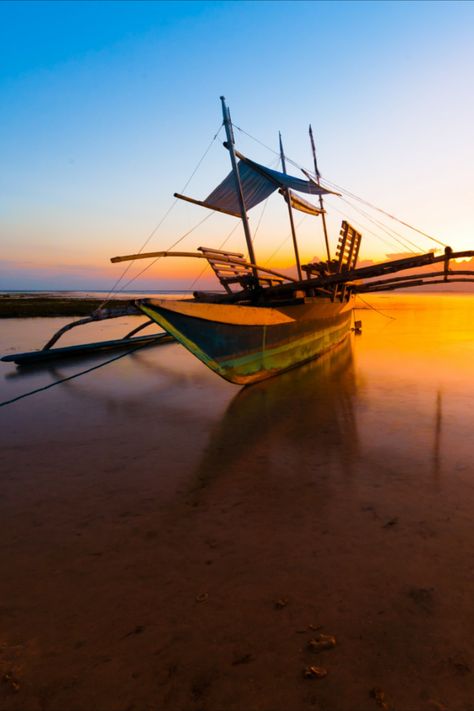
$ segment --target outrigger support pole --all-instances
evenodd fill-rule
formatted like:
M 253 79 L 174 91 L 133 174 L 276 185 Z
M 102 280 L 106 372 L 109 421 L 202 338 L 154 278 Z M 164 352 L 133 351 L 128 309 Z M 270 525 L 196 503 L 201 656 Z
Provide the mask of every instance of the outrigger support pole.
M 63 334 L 75 327 L 97 321 L 131 315 L 141 315 L 140 311 L 136 306 L 130 305 L 113 311 L 105 308 L 96 310 L 89 316 L 75 321 L 65 325 L 57 331 L 53 335 L 43 347 L 41 350 L 44 351 L 50 350 Z
M 328 264 L 331 260 L 329 242 L 324 208 L 322 195 L 320 193 L 319 198 L 319 202 L 322 213 L 321 213 L 326 247 L 328 259 Z M 320 186 L 320 174 L 318 168 L 317 162 L 316 149 L 311 125 L 309 125 L 309 132 L 313 156 L 316 179 L 317 184 Z
M 302 281 L 302 273 L 295 228 L 292 207 L 290 190 L 286 187 L 285 190 L 287 201 L 291 230 L 297 267 L 298 279 Z M 281 160 L 283 172 L 286 174 L 286 166 L 281 134 L 279 132 L 279 143 Z
M 230 112 L 225 102 L 225 96 L 220 97 L 222 104 L 223 120 L 226 132 L 227 142 L 226 146 L 229 151 L 231 160 L 232 168 L 234 174 L 241 215 L 249 256 L 249 261 L 254 264 L 256 263 L 251 235 L 240 178 L 236 159 L 234 146 L 235 142 L 232 127 Z M 254 269 L 253 274 L 258 280 L 258 272 Z

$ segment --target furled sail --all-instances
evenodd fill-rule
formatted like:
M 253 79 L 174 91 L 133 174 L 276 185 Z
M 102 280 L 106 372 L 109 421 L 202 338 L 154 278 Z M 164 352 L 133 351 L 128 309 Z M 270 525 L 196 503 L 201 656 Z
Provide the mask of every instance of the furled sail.
M 281 188 L 285 188 L 308 194 L 320 195 L 327 194 L 334 194 L 333 191 L 327 189 L 319 185 L 313 180 L 304 180 L 266 167 L 256 163 L 236 152 L 236 154 L 246 165 L 266 179 L 274 184 L 274 189 Z
M 315 182 L 294 177 L 268 168 L 252 161 L 239 154 L 240 161 L 237 163 L 246 211 L 251 209 L 263 201 L 276 190 L 280 188 L 294 190 L 305 193 L 318 195 L 332 193 Z M 235 177 L 232 171 L 210 194 L 203 202 L 175 193 L 175 196 L 208 208 L 236 216 L 240 216 L 240 208 L 238 195 L 235 184 Z M 312 215 L 315 208 L 305 201 L 301 201 L 307 205 L 306 212 L 310 207 Z
M 276 190 L 277 186 L 267 178 L 253 169 L 242 160 L 237 163 L 246 210 L 249 210 L 264 200 Z M 230 172 L 226 177 L 204 201 L 211 209 L 215 206 L 226 209 L 228 211 L 240 216 L 240 209 L 238 195 L 236 190 L 234 173 Z
M 289 195 L 291 207 L 295 209 L 310 215 L 319 216 L 325 211 L 319 208 L 302 198 L 296 195 L 291 191 L 285 191 L 281 189 L 280 192 L 288 203 L 288 195 Z

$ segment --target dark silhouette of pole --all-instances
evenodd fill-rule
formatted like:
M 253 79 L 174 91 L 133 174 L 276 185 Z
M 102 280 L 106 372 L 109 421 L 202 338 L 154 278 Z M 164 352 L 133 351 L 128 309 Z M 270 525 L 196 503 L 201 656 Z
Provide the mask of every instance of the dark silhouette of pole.
M 256 262 L 251 235 L 244 199 L 235 153 L 234 145 L 235 144 L 229 108 L 227 106 L 225 102 L 225 97 L 221 96 L 223 119 L 226 132 L 227 144 L 231 160 L 232 168 L 234 174 L 237 194 L 240 208 L 241 215 L 250 261 L 253 265 Z M 258 276 L 256 269 L 253 269 L 254 277 Z
M 323 228 L 327 253 L 328 261 L 329 263 L 331 259 L 329 243 L 328 234 L 323 203 L 323 199 L 321 193 L 319 196 L 319 202 L 322 213 L 321 215 L 322 217 Z M 320 186 L 320 174 L 318 168 L 315 144 L 311 124 L 309 127 L 309 132 L 313 156 L 316 179 L 318 186 Z
M 302 274 L 300 261 L 293 215 L 290 190 L 288 188 L 284 188 L 287 202 L 292 236 L 297 269 L 298 279 L 302 281 Z M 283 173 L 286 173 L 286 166 L 284 152 L 282 142 L 281 133 L 279 133 L 279 140 L 281 160 Z

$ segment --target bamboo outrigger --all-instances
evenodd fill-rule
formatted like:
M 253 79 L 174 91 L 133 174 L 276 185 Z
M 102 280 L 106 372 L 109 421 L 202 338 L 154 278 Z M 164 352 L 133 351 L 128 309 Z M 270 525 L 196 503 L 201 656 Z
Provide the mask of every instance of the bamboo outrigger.
M 53 361 L 92 355 L 103 352 L 133 349 L 144 346 L 166 343 L 174 339 L 164 332 L 144 336 L 136 337 L 136 333 L 152 324 L 151 320 L 143 323 L 126 334 L 123 338 L 63 347 L 53 347 L 64 334 L 74 328 L 91 323 L 131 315 L 141 315 L 141 311 L 136 306 L 128 306 L 124 308 L 107 309 L 101 308 L 96 310 L 89 316 L 72 322 L 57 330 L 40 350 L 6 355 L 0 359 L 5 362 L 12 362 L 19 366 L 27 366 L 43 364 Z
M 107 350 L 178 341 L 214 371 L 229 381 L 240 384 L 256 382 L 315 358 L 346 338 L 350 331 L 352 311 L 355 295 L 442 283 L 474 282 L 474 270 L 450 271 L 450 260 L 474 257 L 474 250 L 455 252 L 448 246 L 440 257 L 431 252 L 363 267 L 357 267 L 362 235 L 348 221 L 343 220 L 334 259 L 331 255 L 323 198 L 326 194 L 341 195 L 322 185 L 311 126 L 310 136 L 314 165 L 314 177 L 302 168 L 305 180 L 287 174 L 281 134 L 280 145 L 281 172 L 270 169 L 247 158 L 236 150 L 229 109 L 221 96 L 223 119 L 227 139 L 224 145 L 230 156 L 231 172 L 204 201 L 175 193 L 175 197 L 199 206 L 241 218 L 249 259 L 242 254 L 202 246 L 195 252 L 154 251 L 112 257 L 113 263 L 152 258 L 191 258 L 207 260 L 223 288 L 222 292 L 194 292 L 193 298 L 179 300 L 150 298 L 137 300 L 134 307 L 96 310 L 90 317 L 66 325 L 56 333 L 40 351 L 6 356 L 2 360 L 24 365 L 63 357 Z M 247 212 L 276 191 L 282 195 L 287 205 L 298 279 L 259 265 L 256 259 Z M 72 328 L 89 322 L 133 314 L 146 314 L 149 318 L 121 339 L 61 348 L 53 348 L 60 337 Z M 293 213 L 295 209 L 322 219 L 327 260 L 301 265 Z M 164 331 L 154 335 L 137 337 L 136 333 L 153 323 L 160 325 Z M 406 271 L 440 264 L 442 269 L 426 272 L 406 273 Z M 319 207 L 296 194 L 303 193 L 318 196 Z M 404 271 L 404 276 L 391 276 Z

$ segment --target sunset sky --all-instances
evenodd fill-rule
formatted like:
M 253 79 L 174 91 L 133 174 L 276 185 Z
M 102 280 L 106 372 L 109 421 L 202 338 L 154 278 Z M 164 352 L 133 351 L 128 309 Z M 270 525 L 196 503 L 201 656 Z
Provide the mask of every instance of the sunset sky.
M 315 133 L 322 176 L 458 249 L 474 249 L 473 206 L 474 182 L 474 105 L 472 82 L 474 67 L 474 4 L 465 2 L 5 2 L 0 3 L 1 175 L 0 208 L 1 222 L 0 289 L 108 289 L 122 272 L 124 264 L 110 265 L 109 257 L 138 251 L 184 186 L 221 125 L 220 94 L 226 95 L 235 124 L 276 151 L 281 129 L 286 153 L 300 165 L 313 169 L 307 131 L 310 121 Z M 199 207 L 179 202 L 147 244 L 147 251 L 165 249 L 209 214 L 209 218 L 179 244 L 179 249 L 192 250 L 201 245 L 219 247 L 236 224 L 235 218 L 209 212 Z M 259 264 L 270 259 L 274 269 L 293 265 L 286 208 L 278 194 L 249 212 Z M 333 197 L 326 201 L 333 245 L 344 214 L 364 235 L 361 258 L 379 260 L 404 251 L 404 247 L 345 202 Z M 128 287 L 137 289 L 188 288 L 202 269 L 202 263 L 161 260 Z M 186 194 L 203 200 L 231 168 L 222 130 L 186 190 Z M 300 227 L 302 261 L 324 255 L 320 220 L 306 216 Z M 275 167 L 276 155 L 236 129 L 237 148 L 256 160 Z M 387 223 L 425 252 L 437 245 L 383 217 Z M 246 251 L 240 224 L 225 244 L 229 250 Z M 133 265 L 122 285 L 147 265 L 141 262 Z M 210 285 L 203 277 L 197 285 Z

